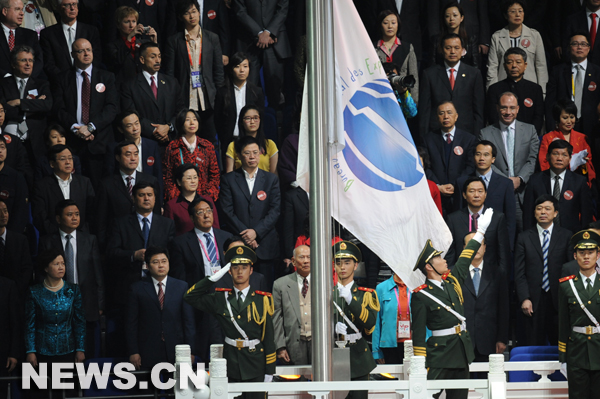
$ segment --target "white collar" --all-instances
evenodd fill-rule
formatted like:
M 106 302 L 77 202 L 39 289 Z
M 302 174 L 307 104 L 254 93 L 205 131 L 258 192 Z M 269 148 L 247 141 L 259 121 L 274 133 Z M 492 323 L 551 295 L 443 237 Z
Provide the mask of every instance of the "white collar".
M 168 276 L 164 276 L 166 277 L 162 280 L 163 288 L 164 289 L 166 288 Z M 159 281 L 155 279 L 155 278 L 151 276 L 151 280 L 152 280 L 154 286 L 156 287 L 158 285 Z
M 536 224 L 537 229 L 538 233 L 539 236 L 543 236 L 544 229 L 538 224 Z M 552 236 L 552 233 L 554 225 L 553 224 L 546 229 L 544 230 L 548 230 L 550 237 Z
M 582 274 L 580 270 L 579 272 L 581 279 L 582 277 L 582 282 L 586 283 L 585 282 L 588 277 L 591 281 L 593 287 L 596 278 L 596 274 L 598 273 L 594 272 L 592 276 L 587 277 Z
M 249 292 L 250 286 L 249 284 L 247 287 L 242 290 L 241 290 L 243 297 L 246 298 Z M 237 299 L 238 296 L 238 292 L 240 292 L 239 288 L 238 290 L 234 285 L 234 292 Z
M 144 216 L 136 212 L 136 215 L 139 223 L 142 223 Z M 152 211 L 148 216 L 146 216 L 150 224 L 151 225 L 152 225 L 153 213 Z
M 507 128 L 511 127 L 512 129 L 516 131 L 516 119 L 509 125 L 505 125 L 503 122 L 499 121 L 499 125 L 501 129 L 501 131 L 503 131 L 507 130 Z
M 564 181 L 564 180 L 566 173 L 566 168 L 564 171 L 557 175 L 561 178 L 560 179 Z M 550 169 L 550 175 L 551 179 L 554 179 L 557 174 Z
M 120 174 L 123 180 L 130 176 L 132 177 L 135 182 L 136 179 L 136 175 L 137 171 L 135 171 L 130 175 L 125 174 L 120 168 L 119 170 Z
M 66 233 L 60 229 L 59 228 L 59 233 L 61 237 L 61 240 L 66 240 L 66 237 L 67 233 Z M 76 240 L 76 231 L 78 230 L 74 230 L 71 234 L 70 232 L 71 238 Z
M 205 232 L 195 227 L 194 226 L 194 230 L 197 236 L 200 237 L 204 237 L 204 234 L 208 234 L 212 237 L 214 237 L 213 229 L 212 226 L 209 232 Z
M 571 61 L 572 69 L 576 68 L 575 67 L 575 65 L 580 65 L 582 66 L 584 71 L 588 70 L 587 69 L 588 60 L 586 57 L 586 59 L 579 63 L 578 63 Z
M 245 81 L 243 85 L 240 87 L 236 86 L 238 85 L 233 84 L 235 90 L 240 91 L 246 88 L 247 84 L 247 81 Z
M 446 72 L 450 72 L 450 69 L 454 69 L 455 72 L 458 73 L 458 70 L 460 66 L 460 61 L 453 67 L 451 67 L 447 65 L 445 61 L 444 64 L 444 66 L 446 70 Z
M 446 135 L 449 134 L 450 134 L 451 139 L 455 139 L 454 138 L 456 131 L 456 126 L 454 126 L 451 131 L 447 132 L 441 131 L 442 132 L 442 136 L 445 140 Z
M 304 278 L 306 277 L 303 277 L 299 274 L 296 271 L 297 280 L 299 284 L 303 284 Z M 310 284 L 310 274 L 305 278 L 307 279 L 309 284 Z
M 478 267 L 477 267 L 479 270 L 481 274 L 482 271 L 484 262 L 482 259 L 482 261 Z M 471 264 L 469 267 L 469 270 L 470 272 L 474 270 L 475 268 L 476 267 Z
M 476 213 L 481 216 L 481 214 L 482 216 L 485 208 L 485 207 L 486 206 L 482 206 L 480 210 Z M 474 214 L 468 206 L 467 204 L 467 210 L 468 208 L 469 215 L 473 215 Z
M 83 70 L 78 67 L 76 68 L 76 72 L 78 76 L 82 74 L 83 71 L 85 71 L 88 75 L 91 80 L 93 65 L 92 63 L 91 65 L 84 70 Z
M 257 167 L 254 172 L 253 177 L 250 177 L 250 175 L 245 169 L 241 168 L 244 174 L 246 179 L 248 180 L 255 179 L 257 177 L 258 171 L 259 168 Z
M 71 183 L 73 178 L 73 175 L 71 174 L 69 174 L 69 178 L 66 181 L 62 179 L 56 174 L 54 174 L 55 178 L 58 180 L 59 184 L 66 185 Z
M 62 28 L 64 32 L 67 32 L 68 29 L 71 28 L 76 32 L 77 24 L 77 20 L 73 23 L 74 24 L 70 26 L 61 21 Z M 74 37 L 73 39 L 75 39 Z
M 5 34 L 9 35 L 11 30 L 15 32 L 15 36 L 16 34 L 16 28 L 9 28 L 5 25 L 2 22 L 1 24 L 2 28 L 5 33 Z

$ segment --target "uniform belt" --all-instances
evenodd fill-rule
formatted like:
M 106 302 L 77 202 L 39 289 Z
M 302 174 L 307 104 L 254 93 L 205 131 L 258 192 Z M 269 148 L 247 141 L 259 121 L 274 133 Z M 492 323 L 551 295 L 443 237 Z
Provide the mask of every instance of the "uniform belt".
M 452 335 L 458 334 L 461 332 L 466 330 L 466 323 L 464 322 L 451 328 L 450 328 L 432 331 L 432 336 L 436 337 Z
M 571 329 L 575 332 L 588 335 L 599 334 L 600 332 L 600 328 L 593 326 L 587 326 L 585 327 L 574 327 Z
M 354 334 L 349 334 L 345 335 L 345 341 L 353 344 L 355 343 L 362 338 L 362 334 L 360 333 L 356 333 Z
M 243 339 L 233 339 L 226 337 L 225 337 L 224 341 L 228 344 L 235 347 L 240 348 L 248 347 L 252 350 L 254 350 L 256 345 L 258 345 L 261 341 L 258 339 L 249 340 Z

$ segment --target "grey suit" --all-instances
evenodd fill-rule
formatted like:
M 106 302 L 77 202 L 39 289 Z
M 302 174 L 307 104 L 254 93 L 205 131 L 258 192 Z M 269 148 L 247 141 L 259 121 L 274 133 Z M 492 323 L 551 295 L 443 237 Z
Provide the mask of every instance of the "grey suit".
M 276 349 L 286 348 L 292 362 L 297 365 L 306 364 L 310 364 L 310 345 L 303 345 L 300 339 L 301 321 L 299 294 L 300 295 L 297 277 L 297 273 L 293 273 L 277 279 L 274 283 L 273 288 L 274 312 L 273 319 Z

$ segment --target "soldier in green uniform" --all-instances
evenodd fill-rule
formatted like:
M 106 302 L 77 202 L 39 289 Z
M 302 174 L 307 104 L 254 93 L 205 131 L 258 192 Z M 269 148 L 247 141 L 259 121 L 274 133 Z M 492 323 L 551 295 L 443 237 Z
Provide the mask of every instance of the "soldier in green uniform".
M 558 347 L 562 373 L 567 375 L 570 399 L 587 399 L 598 398 L 600 393 L 600 277 L 596 271 L 596 263 L 599 257 L 600 236 L 591 230 L 585 230 L 577 233 L 572 237 L 570 243 L 575 249 L 574 257 L 579 266 L 579 273 L 560 279 L 558 305 L 559 323 Z
M 214 314 L 225 334 L 224 357 L 227 361 L 227 374 L 230 382 L 271 382 L 275 372 L 276 352 L 272 319 L 273 309 L 273 301 L 270 293 L 255 290 L 248 284 L 257 258 L 253 250 L 245 246 L 231 247 L 225 254 L 224 261 L 228 265 L 212 276 L 206 277 L 189 289 L 184 298 L 189 304 L 202 311 Z M 214 293 L 211 292 L 212 285 L 227 273 L 232 275 L 234 289 L 216 288 Z M 246 399 L 266 398 L 266 392 L 244 393 Z
M 479 249 L 485 233 L 492 219 L 493 210 L 489 209 L 479 218 L 477 233 L 466 245 L 450 274 L 446 262 L 441 256 L 442 252 L 435 249 L 429 239 L 417 260 L 414 270 L 420 269 L 427 278 L 426 283 L 416 288 L 411 299 L 414 356 L 426 356 L 426 364 L 428 368 L 428 380 L 445 379 L 469 379 L 469 365 L 475 357 L 471 340 L 467 330 L 463 304 L 462 285 L 469 272 L 471 261 Z M 467 399 L 468 389 L 446 390 L 446 399 Z M 430 329 L 432 336 L 426 341 L 426 328 Z M 433 396 L 438 399 L 442 391 Z
M 371 335 L 375 328 L 377 313 L 380 307 L 375 290 L 357 286 L 354 282 L 354 273 L 361 260 L 361 252 L 355 244 L 347 241 L 340 241 L 333 246 L 333 254 L 338 281 L 337 286 L 333 293 L 334 310 L 335 331 L 339 336 L 339 341 L 344 341 L 350 350 L 351 380 L 368 380 L 369 373 L 377 366 L 371 352 L 362 334 Z M 347 398 L 358 399 L 367 399 L 369 391 L 350 391 Z

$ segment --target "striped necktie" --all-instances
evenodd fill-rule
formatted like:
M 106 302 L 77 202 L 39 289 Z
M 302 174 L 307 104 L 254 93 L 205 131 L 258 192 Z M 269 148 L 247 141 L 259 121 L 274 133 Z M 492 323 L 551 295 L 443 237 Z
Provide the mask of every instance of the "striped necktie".
M 543 260 L 544 265 L 543 270 L 542 289 L 546 292 L 548 292 L 550 288 L 549 284 L 548 265 L 548 261 L 549 239 L 549 231 L 544 229 L 543 233 L 544 237 L 542 246 Z

